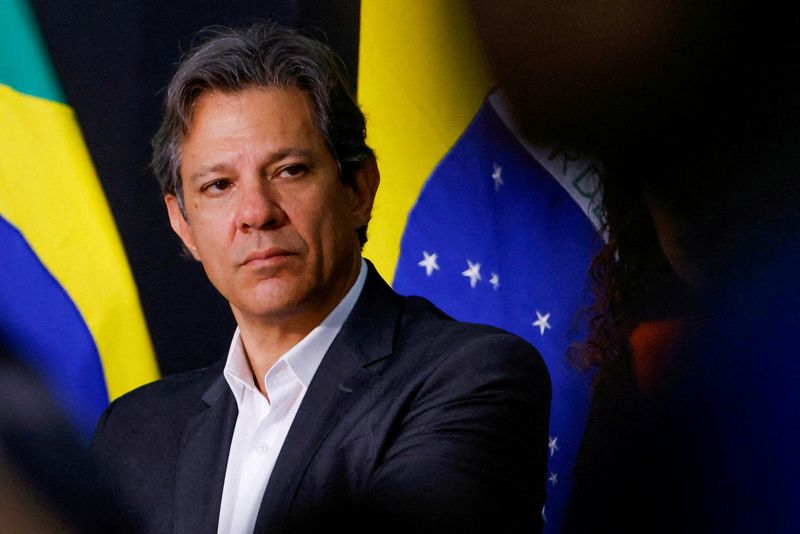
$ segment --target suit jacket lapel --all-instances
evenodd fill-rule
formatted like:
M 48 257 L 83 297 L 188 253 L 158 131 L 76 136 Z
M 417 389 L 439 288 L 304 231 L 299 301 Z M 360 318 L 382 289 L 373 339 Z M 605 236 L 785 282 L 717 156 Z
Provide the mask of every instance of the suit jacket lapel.
M 200 412 L 188 420 L 183 433 L 179 449 L 176 470 L 174 517 L 174 532 L 213 533 L 217 531 L 223 486 L 229 451 L 238 411 L 235 400 L 221 372 L 216 373 L 217 378 L 202 397 L 204 405 Z
M 370 263 L 369 272 L 362 293 L 353 310 L 323 359 L 310 385 L 286 438 L 267 486 L 258 515 L 255 532 L 269 532 L 270 526 L 279 525 L 286 516 L 297 488 L 308 465 L 319 446 L 373 377 L 366 366 L 391 354 L 395 328 L 400 309 L 397 296 L 379 276 Z

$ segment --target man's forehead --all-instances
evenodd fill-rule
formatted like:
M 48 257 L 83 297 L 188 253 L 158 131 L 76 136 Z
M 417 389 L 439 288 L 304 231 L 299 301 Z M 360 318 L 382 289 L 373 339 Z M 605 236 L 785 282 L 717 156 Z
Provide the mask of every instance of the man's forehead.
M 181 167 L 180 172 L 187 181 L 218 171 L 223 172 L 227 170 L 232 157 L 237 151 L 246 147 L 258 146 L 258 150 L 266 161 L 276 161 L 290 156 L 309 157 L 319 156 L 320 151 L 333 155 L 327 142 L 313 120 L 312 102 L 306 93 L 295 87 L 255 87 L 235 91 L 208 90 L 196 98 L 187 134 L 180 139 Z M 183 171 L 191 172 L 188 177 Z
M 199 125 L 198 120 L 208 120 L 208 108 L 213 108 L 215 116 L 227 114 L 248 113 L 257 100 L 271 100 L 277 103 L 279 108 L 285 108 L 287 104 L 291 104 L 293 114 L 303 119 L 308 119 L 309 123 L 316 127 L 314 119 L 314 108 L 311 98 L 307 93 L 296 86 L 265 86 L 250 85 L 242 88 L 233 90 L 209 89 L 202 91 L 193 101 L 185 121 L 180 138 L 181 142 L 189 138 Z

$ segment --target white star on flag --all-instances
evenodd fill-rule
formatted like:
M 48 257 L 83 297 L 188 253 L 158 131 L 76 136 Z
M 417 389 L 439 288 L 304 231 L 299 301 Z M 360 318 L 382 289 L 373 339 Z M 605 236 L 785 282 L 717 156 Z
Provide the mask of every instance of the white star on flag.
M 441 270 L 437 263 L 438 255 L 437 253 L 430 254 L 426 251 L 423 251 L 424 259 L 417 263 L 420 267 L 424 267 L 426 271 L 426 275 L 429 277 L 431 276 L 434 270 Z
M 548 446 L 550 453 L 551 458 L 553 456 L 555 452 L 559 450 L 557 442 L 558 438 L 559 437 L 555 437 L 549 436 L 548 442 Z
M 537 320 L 532 323 L 532 326 L 538 327 L 540 330 L 540 335 L 543 336 L 546 329 L 551 329 L 551 325 L 549 324 L 550 312 L 543 315 L 536 309 Z
M 489 281 L 489 282 L 493 287 L 496 291 L 497 290 L 500 284 L 499 277 L 500 276 L 496 273 L 492 273 L 492 275 Z
M 495 191 L 499 191 L 500 187 L 504 184 L 502 177 L 502 173 L 503 167 L 497 164 L 498 163 L 493 163 L 493 172 L 491 176 L 494 182 Z
M 482 280 L 482 278 L 479 271 L 481 266 L 480 263 L 474 263 L 467 259 L 468 269 L 462 272 L 463 276 L 470 278 L 470 287 L 475 288 L 478 281 Z
M 549 478 L 548 476 L 548 481 L 551 482 L 552 486 L 555 486 L 558 482 L 558 477 L 557 473 L 551 472 Z

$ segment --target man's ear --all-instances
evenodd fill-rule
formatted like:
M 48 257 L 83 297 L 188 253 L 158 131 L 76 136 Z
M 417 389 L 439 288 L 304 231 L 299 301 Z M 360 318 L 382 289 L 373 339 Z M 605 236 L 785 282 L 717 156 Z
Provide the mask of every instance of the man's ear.
M 196 260 L 200 260 L 196 249 L 188 220 L 185 218 L 179 202 L 176 196 L 168 193 L 164 198 L 167 209 L 171 227 L 175 233 L 179 236 L 185 247 L 192 255 Z
M 365 163 L 363 167 L 356 172 L 353 178 L 351 187 L 353 191 L 353 212 L 356 229 L 361 227 L 368 223 L 370 218 L 377 189 L 380 182 L 380 175 L 377 164 L 376 159 L 371 159 Z

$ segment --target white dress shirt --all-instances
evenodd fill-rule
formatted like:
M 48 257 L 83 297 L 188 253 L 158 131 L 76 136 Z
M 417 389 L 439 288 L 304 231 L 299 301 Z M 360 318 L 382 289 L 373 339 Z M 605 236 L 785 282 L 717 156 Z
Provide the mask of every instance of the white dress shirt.
M 264 382 L 269 401 L 259 390 L 253 378 L 238 328 L 234 334 L 223 374 L 230 387 L 238 406 L 238 415 L 232 439 L 224 482 L 218 528 L 219 534 L 252 534 L 263 495 L 283 443 L 309 385 L 324 356 L 355 304 L 363 288 L 367 272 L 366 264 L 362 258 L 360 272 L 355 283 L 342 300 L 324 320 L 297 344 L 279 358 L 266 374 Z

